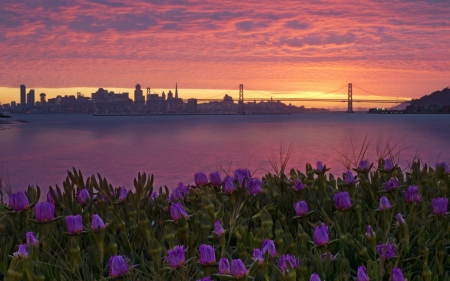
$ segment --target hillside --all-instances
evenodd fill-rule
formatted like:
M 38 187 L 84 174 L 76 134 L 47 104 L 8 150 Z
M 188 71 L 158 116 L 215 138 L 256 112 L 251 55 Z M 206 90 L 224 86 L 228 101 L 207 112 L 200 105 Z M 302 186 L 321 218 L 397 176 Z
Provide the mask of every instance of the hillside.
M 413 104 L 417 106 L 422 105 L 438 105 L 436 104 L 445 105 L 450 105 L 450 88 L 448 87 L 440 91 L 436 91 L 429 95 L 424 96 L 419 99 L 413 101 Z

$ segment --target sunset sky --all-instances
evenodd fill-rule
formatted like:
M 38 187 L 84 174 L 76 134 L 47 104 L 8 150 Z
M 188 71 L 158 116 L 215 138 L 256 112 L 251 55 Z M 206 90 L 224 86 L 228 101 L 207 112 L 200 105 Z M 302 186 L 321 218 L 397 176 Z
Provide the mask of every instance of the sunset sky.
M 176 81 L 185 94 L 181 97 L 208 97 L 232 90 L 229 94 L 237 98 L 239 84 L 244 84 L 247 96 L 307 97 L 314 96 L 334 97 L 346 94 L 345 84 L 351 83 L 355 86 L 354 98 L 366 96 L 419 97 L 450 85 L 450 0 L 374 0 L 340 1 L 323 0 L 303 1 L 230 0 L 212 1 L 170 0 L 95 1 L 81 0 L 24 1 L 3 0 L 0 9 L 0 103 L 19 102 L 19 85 L 24 84 L 38 93 L 46 92 L 48 98 L 59 94 L 75 94 L 79 91 L 88 97 L 95 88 L 102 87 L 116 91 L 130 89 L 137 83 L 156 90 L 173 89 Z

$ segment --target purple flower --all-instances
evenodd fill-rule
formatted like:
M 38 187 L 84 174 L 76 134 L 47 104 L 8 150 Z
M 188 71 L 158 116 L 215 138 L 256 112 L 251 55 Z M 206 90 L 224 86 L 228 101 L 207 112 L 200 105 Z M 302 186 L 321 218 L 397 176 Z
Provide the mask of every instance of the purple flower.
M 405 281 L 405 279 L 402 272 L 400 268 L 394 267 L 396 268 L 393 268 L 391 276 L 391 281 Z
M 195 174 L 194 179 L 195 183 L 197 186 L 207 184 L 208 182 L 206 175 L 202 172 L 199 172 Z
M 47 202 L 49 202 L 55 204 L 55 201 L 52 196 L 50 190 L 49 190 L 47 194 Z M 55 194 L 59 200 L 58 193 L 55 193 Z
M 221 258 L 219 261 L 218 268 L 219 274 L 223 275 L 228 274 L 230 274 L 230 266 L 228 258 Z
M 324 170 L 324 167 L 321 161 L 317 161 L 316 166 L 316 171 L 319 171 L 320 172 Z
M 264 256 L 261 250 L 257 248 L 255 250 L 254 248 L 253 255 L 253 259 L 255 263 L 257 260 L 259 264 L 262 264 L 264 261 Z
M 214 226 L 214 231 L 213 231 L 217 236 L 221 236 L 225 231 L 222 226 L 220 222 L 220 220 L 216 220 L 218 221 L 215 221 Z
M 123 256 L 119 255 L 115 255 L 117 256 L 111 256 L 108 263 L 109 267 L 109 275 L 114 278 L 123 276 L 123 275 L 127 274 L 129 270 L 129 266 L 128 266 L 126 261 Z
M 400 185 L 399 181 L 394 178 L 392 178 L 387 182 L 383 183 L 383 185 L 386 191 L 388 191 L 395 190 L 399 188 L 399 183 Z
M 358 169 L 360 172 L 369 171 L 369 165 L 367 160 L 361 160 L 359 164 Z
M 385 196 L 384 196 L 380 198 L 379 207 L 379 209 L 383 211 L 390 210 L 392 207 L 387 197 Z
M 124 187 L 120 187 L 119 191 L 118 200 L 121 202 L 125 201 L 127 197 L 128 192 Z
M 445 162 L 438 162 L 440 163 L 436 163 L 436 170 L 437 172 L 440 168 L 441 169 L 446 173 L 450 173 L 450 169 L 449 165 Z
M 176 246 L 172 249 L 167 251 L 167 257 L 165 257 L 165 261 L 168 262 L 170 267 L 173 268 L 177 268 L 185 264 L 186 260 L 185 259 L 185 250 L 183 245 L 179 246 Z
M 30 205 L 27 197 L 24 192 L 18 192 L 10 195 L 9 200 L 8 206 L 14 209 L 14 211 L 19 212 L 26 210 L 30 207 Z
M 339 192 L 334 194 L 334 199 L 336 207 L 339 210 L 344 210 L 349 209 L 352 205 L 349 193 L 345 191 L 346 192 Z
M 356 281 L 370 281 L 370 279 L 368 275 L 367 270 L 365 266 L 359 266 L 358 268 Z
M 78 234 L 82 232 L 83 230 L 82 219 L 81 215 L 74 215 L 72 216 L 66 216 L 65 220 L 67 225 L 68 233 L 73 234 Z
M 77 202 L 81 205 L 85 205 L 87 200 L 90 199 L 90 195 L 88 190 L 86 189 L 82 189 L 78 191 L 77 196 Z
M 221 182 L 221 178 L 219 172 L 214 172 L 209 175 L 210 181 L 211 182 L 213 186 L 220 186 Z
M 347 170 L 345 174 L 344 179 L 345 184 L 350 185 L 355 184 L 355 179 L 352 173 L 350 172 L 352 171 Z
M 188 194 L 189 190 L 189 188 L 181 182 L 180 182 L 177 187 L 177 188 L 174 189 L 172 194 L 170 195 L 169 200 L 171 202 L 183 200 L 186 195 Z
M 42 202 L 36 204 L 34 209 L 35 217 L 38 222 L 46 222 L 50 221 L 54 219 L 54 215 L 55 207 L 53 203 L 47 202 Z
M 262 247 L 262 251 L 261 249 L 262 255 L 265 255 L 266 252 L 270 252 L 269 253 L 271 257 L 275 257 L 277 254 L 275 245 L 273 240 L 264 240 Z
M 105 229 L 105 225 L 102 219 L 98 214 L 94 214 L 92 217 L 91 226 L 91 230 L 95 232 Z
M 302 190 L 306 187 L 306 185 L 302 183 L 302 182 L 299 178 L 295 178 L 297 179 L 292 180 L 292 188 L 297 191 Z
M 413 185 L 414 186 L 411 186 L 407 189 L 404 191 L 404 195 L 405 199 L 408 203 L 420 202 L 421 200 L 421 195 L 418 187 Z
M 26 245 L 24 244 L 20 244 L 18 248 L 18 251 L 12 254 L 16 257 L 24 258 L 28 257 L 28 249 Z
M 209 265 L 215 262 L 216 262 L 215 251 L 213 246 L 205 245 L 207 244 L 203 244 L 199 246 L 199 253 L 200 257 L 198 261 L 201 264 L 205 265 Z
M 294 203 L 294 206 L 295 212 L 298 217 L 302 217 L 308 214 L 309 213 L 309 209 L 306 201 L 303 200 L 296 203 Z
M 314 273 L 315 274 L 312 274 L 309 281 L 321 281 L 320 276 L 318 274 Z
M 315 227 L 313 239 L 316 246 L 323 246 L 328 244 L 329 243 L 328 228 L 324 223 L 319 224 L 321 225 L 316 225 Z
M 401 213 L 398 213 L 396 216 L 397 222 L 402 225 L 406 223 Z
M 396 245 L 392 243 L 389 244 L 387 243 L 385 244 L 381 244 L 376 246 L 376 248 L 378 255 L 382 258 L 386 259 L 390 259 L 395 256 L 395 253 Z
M 234 180 L 236 180 L 239 184 L 239 186 L 243 186 L 242 185 L 245 179 L 245 181 L 246 181 L 250 180 L 251 176 L 251 175 L 248 169 L 237 169 L 234 173 Z
M 384 169 L 385 171 L 389 171 L 393 170 L 394 167 L 391 160 L 389 159 L 385 159 L 384 162 Z
M 286 255 L 282 255 L 280 259 L 278 261 L 278 268 L 284 273 L 288 271 L 289 271 L 289 267 L 288 263 L 290 264 L 293 269 L 294 269 L 300 265 L 300 258 L 295 258 L 297 257 L 287 254 Z
M 242 278 L 246 276 L 248 273 L 248 271 L 246 269 L 244 264 L 241 259 L 236 259 L 232 261 L 231 266 L 231 275 L 236 279 Z
M 231 176 L 227 176 L 224 178 L 223 185 L 223 191 L 228 194 L 229 194 L 233 193 L 236 189 L 236 188 L 233 182 L 233 178 Z
M 366 227 L 366 231 L 365 235 L 370 238 L 371 237 L 375 234 L 370 225 L 367 225 Z
M 153 200 L 157 198 L 158 198 L 158 193 L 157 192 L 153 192 L 150 197 L 149 200 Z
M 448 205 L 448 200 L 447 198 L 443 198 L 440 197 L 432 199 L 432 210 L 433 214 L 438 215 L 438 216 L 443 215 L 447 213 Z
M 26 244 L 28 245 L 33 244 L 31 245 L 37 246 L 39 244 L 39 240 L 38 240 L 33 232 L 27 232 L 26 235 Z
M 262 188 L 262 183 L 260 179 L 258 178 L 253 178 L 248 181 L 247 187 L 250 195 L 254 195 L 256 194 L 263 193 L 264 191 Z
M 170 210 L 171 216 L 174 221 L 177 221 L 181 216 L 188 217 L 188 216 L 183 206 L 180 202 L 176 202 L 178 203 L 175 203 L 170 206 Z

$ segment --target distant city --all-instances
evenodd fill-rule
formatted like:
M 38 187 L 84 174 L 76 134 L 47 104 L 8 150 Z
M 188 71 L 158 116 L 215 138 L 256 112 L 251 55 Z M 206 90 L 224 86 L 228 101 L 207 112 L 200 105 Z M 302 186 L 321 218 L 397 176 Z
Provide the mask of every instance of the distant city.
M 194 114 L 199 113 L 240 113 L 244 112 L 249 113 L 305 113 L 309 112 L 316 113 L 328 112 L 330 110 L 323 108 L 306 108 L 303 106 L 295 106 L 291 104 L 286 104 L 276 100 L 270 101 L 254 101 L 245 103 L 241 105 L 228 95 L 223 96 L 223 100 L 200 103 L 195 98 L 183 99 L 179 97 L 178 86 L 176 83 L 174 93 L 170 90 L 166 93 L 163 91 L 161 95 L 154 93 L 152 95 L 150 87 L 146 89 L 146 97 L 140 84 L 136 84 L 134 92 L 134 101 L 130 98 L 130 94 L 127 92 L 116 93 L 100 87 L 96 92 L 91 94 L 91 97 L 86 97 L 79 92 L 75 95 L 58 95 L 54 98 L 47 99 L 45 93 L 40 93 L 38 102 L 35 100 L 36 96 L 35 89 L 31 89 L 27 92 L 26 85 L 20 85 L 20 103 L 13 101 L 9 104 L 0 105 L 0 112 L 9 113 L 32 113 L 36 114 L 55 113 L 113 114 L 151 114 L 190 113 Z

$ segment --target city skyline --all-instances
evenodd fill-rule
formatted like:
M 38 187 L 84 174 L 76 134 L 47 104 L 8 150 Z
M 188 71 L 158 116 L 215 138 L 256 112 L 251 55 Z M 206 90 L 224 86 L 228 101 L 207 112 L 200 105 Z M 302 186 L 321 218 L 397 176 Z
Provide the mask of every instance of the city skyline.
M 242 83 L 249 90 L 283 93 L 313 94 L 327 93 L 350 82 L 381 96 L 417 98 L 448 86 L 450 82 L 450 54 L 447 50 L 450 42 L 450 2 L 446 1 L 341 1 L 245 1 L 225 0 L 218 5 L 216 1 L 153 1 L 135 0 L 124 3 L 114 0 L 91 1 L 85 0 L 40 2 L 5 0 L 0 8 L 0 61 L 4 66 L 0 71 L 0 102 L 7 103 L 17 99 L 10 90 L 22 84 L 35 89 L 102 87 L 113 89 L 130 88 L 137 83 L 157 89 L 171 88 L 176 80 L 183 89 L 205 89 L 234 90 Z

